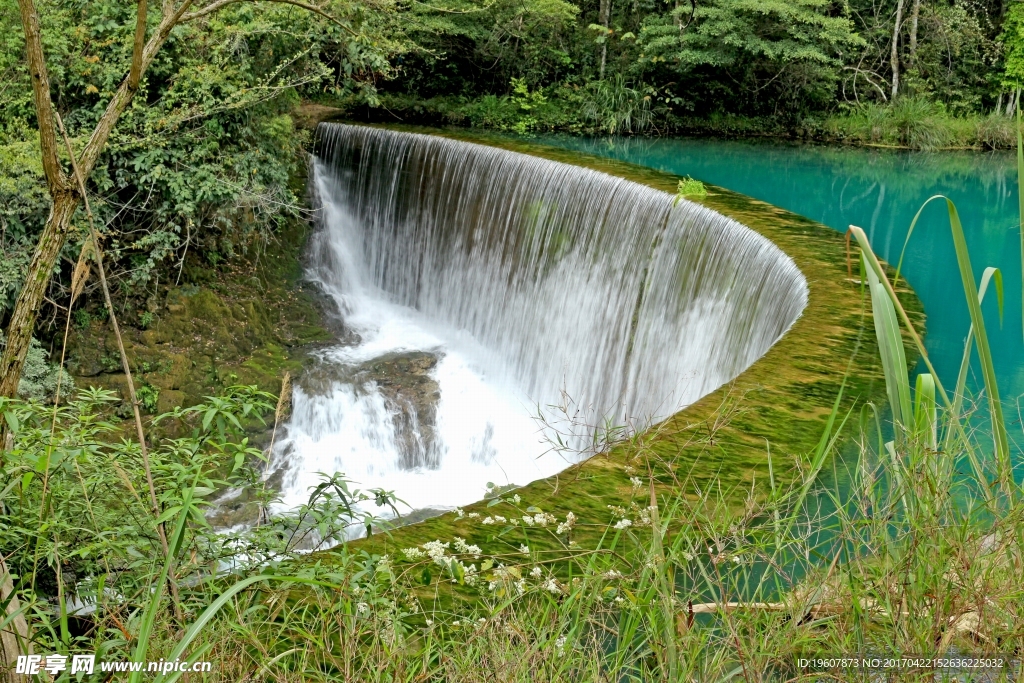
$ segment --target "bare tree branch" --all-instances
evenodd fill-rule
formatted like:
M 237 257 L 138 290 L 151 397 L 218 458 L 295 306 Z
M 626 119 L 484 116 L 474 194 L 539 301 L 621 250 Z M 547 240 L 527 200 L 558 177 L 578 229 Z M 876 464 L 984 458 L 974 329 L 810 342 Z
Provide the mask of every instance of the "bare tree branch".
M 350 28 L 322 9 L 313 5 L 297 0 L 263 0 L 272 3 L 292 5 L 316 14 L 335 24 L 354 37 L 358 35 Z M 226 6 L 242 2 L 257 2 L 261 0 L 216 0 L 209 5 L 183 16 L 180 23 L 188 22 L 216 12 Z

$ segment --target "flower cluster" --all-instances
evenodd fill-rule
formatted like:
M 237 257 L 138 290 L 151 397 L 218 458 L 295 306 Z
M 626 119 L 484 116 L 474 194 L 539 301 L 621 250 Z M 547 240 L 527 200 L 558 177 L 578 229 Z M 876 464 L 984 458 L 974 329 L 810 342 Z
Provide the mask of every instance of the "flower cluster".
M 469 555 L 474 559 L 478 559 L 483 551 L 477 546 L 469 544 L 461 537 L 456 537 L 451 543 L 443 542 L 436 540 L 425 543 L 418 548 L 405 548 L 402 552 L 407 559 L 415 561 L 428 557 L 435 564 L 451 573 L 454 581 L 462 580 L 468 585 L 475 585 L 478 579 L 478 571 L 476 565 L 472 564 L 467 565 L 448 552 L 449 546 L 457 553 Z
M 572 511 L 567 513 L 565 522 L 559 524 L 555 532 L 559 535 L 569 533 L 573 529 L 576 522 L 576 517 Z
M 444 567 L 447 563 L 447 554 L 446 550 L 450 544 L 448 543 L 442 543 L 438 540 L 434 540 L 423 544 L 422 548 L 434 563 Z
M 527 526 L 537 526 L 544 527 L 550 524 L 554 524 L 558 519 L 549 513 L 538 512 L 532 516 L 526 514 L 522 518 L 523 523 Z
M 403 555 L 410 561 L 416 561 L 421 559 L 426 556 L 425 552 L 419 548 L 415 547 L 410 547 L 402 550 Z
M 479 546 L 467 544 L 465 540 L 460 537 L 455 537 L 452 544 L 455 551 L 461 553 L 471 555 L 475 559 L 479 559 L 482 551 Z
M 623 529 L 634 525 L 640 527 L 651 526 L 651 512 L 655 509 L 651 506 L 642 507 L 633 502 L 628 510 L 622 507 L 609 505 L 608 507 L 615 519 L 621 520 L 613 526 L 616 529 Z

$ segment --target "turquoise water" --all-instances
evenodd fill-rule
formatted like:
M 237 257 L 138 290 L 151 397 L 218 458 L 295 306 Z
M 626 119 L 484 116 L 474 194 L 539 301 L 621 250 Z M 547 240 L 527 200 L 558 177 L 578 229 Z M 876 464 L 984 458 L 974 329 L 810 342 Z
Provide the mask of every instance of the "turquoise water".
M 828 147 L 809 145 L 699 139 L 593 139 L 546 137 L 541 142 L 627 161 L 722 186 L 805 216 L 843 232 L 851 223 L 864 228 L 881 258 L 897 263 L 913 216 L 924 201 L 934 194 L 947 194 L 955 203 L 964 226 L 976 278 L 990 265 L 1002 269 L 1005 288 L 1004 319 L 1000 328 L 996 298 L 991 290 L 984 307 L 995 366 L 1012 431 L 1020 438 L 1019 398 L 1024 392 L 1024 346 L 1021 315 L 1021 264 L 1015 155 L 1011 153 L 943 152 L 931 153 Z M 926 348 L 945 386 L 954 386 L 970 321 L 957 265 L 944 202 L 934 202 L 926 208 L 907 249 L 903 272 L 922 300 L 927 316 Z M 972 386 L 981 386 L 980 374 L 975 357 Z

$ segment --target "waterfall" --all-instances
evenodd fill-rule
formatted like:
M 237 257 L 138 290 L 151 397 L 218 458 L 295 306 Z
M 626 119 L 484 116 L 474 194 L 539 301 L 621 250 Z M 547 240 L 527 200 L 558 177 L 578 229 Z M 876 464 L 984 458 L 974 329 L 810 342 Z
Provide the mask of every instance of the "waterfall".
M 807 301 L 807 284 L 791 259 L 767 239 L 716 212 L 649 187 L 587 169 L 481 145 L 431 136 L 349 125 L 320 124 L 311 175 L 311 193 L 318 211 L 319 228 L 311 241 L 308 274 L 336 303 L 345 333 L 295 387 L 291 422 L 275 454 L 274 466 L 283 469 L 283 505 L 302 503 L 319 472 L 342 472 L 362 486 L 392 489 L 414 508 L 445 508 L 481 499 L 487 482 L 524 484 L 566 468 L 565 456 L 547 447 L 535 416 L 567 398 L 589 416 L 615 423 L 664 419 L 735 377 L 769 349 L 800 315 Z

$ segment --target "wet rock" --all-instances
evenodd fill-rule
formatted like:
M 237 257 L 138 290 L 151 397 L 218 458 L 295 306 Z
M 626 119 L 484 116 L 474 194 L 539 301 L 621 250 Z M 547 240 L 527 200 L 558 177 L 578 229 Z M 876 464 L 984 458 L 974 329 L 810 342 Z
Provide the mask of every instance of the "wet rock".
M 440 392 L 438 382 L 430 375 L 439 360 L 438 355 L 425 352 L 413 352 L 402 354 L 392 354 L 372 361 L 357 374 L 375 383 L 384 398 L 393 420 L 400 457 L 399 466 L 406 470 L 421 467 L 432 469 L 439 467 L 441 455 L 436 433 L 436 415 Z
M 412 351 L 390 353 L 359 365 L 342 365 L 326 359 L 306 372 L 298 384 L 309 394 L 323 394 L 329 392 L 336 382 L 353 385 L 357 393 L 375 390 L 380 393 L 390 414 L 400 455 L 399 466 L 405 469 L 425 468 L 436 469 L 440 464 L 441 453 L 436 432 L 437 405 L 440 398 L 440 388 L 432 373 L 441 357 L 439 352 Z

